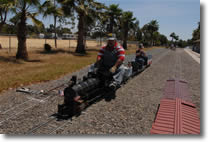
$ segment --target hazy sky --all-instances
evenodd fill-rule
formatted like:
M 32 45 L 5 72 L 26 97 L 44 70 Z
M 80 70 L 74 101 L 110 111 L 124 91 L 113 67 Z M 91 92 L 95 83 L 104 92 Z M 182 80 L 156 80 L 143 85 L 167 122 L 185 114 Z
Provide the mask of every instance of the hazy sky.
M 170 33 L 174 32 L 178 35 L 180 39 L 186 40 L 192 38 L 192 34 L 193 30 L 197 28 L 198 24 L 197 24 L 200 20 L 200 0 L 96 0 L 98 1 L 106 4 L 107 6 L 111 4 L 119 4 L 119 7 L 125 11 L 132 11 L 134 15 L 140 23 L 140 27 L 154 19 L 158 21 L 160 26 L 159 31 L 160 33 L 165 35 L 170 39 L 169 34 L 170 36 Z M 53 17 L 48 17 L 45 19 L 43 21 L 41 17 L 41 19 L 47 27 L 48 27 L 48 25 L 53 23 Z M 45 0 L 40 0 L 43 1 Z

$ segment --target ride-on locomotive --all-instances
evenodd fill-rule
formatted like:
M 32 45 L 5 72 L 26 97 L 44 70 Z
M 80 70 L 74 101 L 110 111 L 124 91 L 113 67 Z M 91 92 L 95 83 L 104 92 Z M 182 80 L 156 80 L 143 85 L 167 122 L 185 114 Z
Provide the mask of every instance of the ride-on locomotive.
M 117 90 L 112 90 L 109 86 L 109 85 L 113 78 L 112 79 L 112 74 L 109 70 L 108 72 L 99 65 L 102 64 L 102 60 L 101 63 L 97 65 L 98 67 L 97 71 L 93 73 L 89 72 L 86 77 L 84 76 L 82 81 L 77 82 L 77 76 L 72 76 L 71 80 L 68 87 L 64 89 L 64 103 L 60 105 L 59 103 L 58 108 L 57 118 L 60 119 L 67 119 L 72 117 L 73 116 L 78 115 L 82 112 L 81 111 L 88 107 L 89 105 L 105 97 L 107 100 L 112 98 L 115 97 L 115 91 Z M 152 56 L 148 54 L 148 60 L 146 64 L 145 64 L 143 59 L 141 59 L 134 61 L 130 62 L 132 67 L 132 73 L 130 77 L 125 79 L 123 83 L 125 82 L 131 77 L 133 77 L 143 71 L 152 64 Z M 77 100 L 74 99 L 78 97 L 81 99 Z

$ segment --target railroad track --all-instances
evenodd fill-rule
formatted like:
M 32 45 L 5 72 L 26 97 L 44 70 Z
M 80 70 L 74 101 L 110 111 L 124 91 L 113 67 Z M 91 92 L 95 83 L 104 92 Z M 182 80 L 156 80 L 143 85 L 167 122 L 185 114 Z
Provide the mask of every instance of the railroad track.
M 60 129 L 66 125 L 70 123 L 71 125 L 72 123 L 73 118 L 76 118 L 79 114 L 80 116 L 80 112 L 77 112 L 74 116 L 65 120 L 61 121 L 57 121 L 57 117 L 55 116 L 48 116 L 49 119 L 48 120 L 41 123 L 40 123 L 25 133 L 27 135 L 37 134 L 41 134 L 42 131 L 48 128 L 50 128 L 47 133 L 47 134 L 51 134 L 56 132 L 56 131 Z M 88 101 L 87 102 L 88 105 L 87 105 L 82 108 L 82 112 L 81 112 L 83 115 L 83 111 L 93 104 L 94 104 L 103 99 L 104 99 L 104 97 L 106 93 L 107 92 L 103 93 L 102 93 L 94 98 Z M 65 122 L 63 123 L 60 122 Z
M 181 51 L 176 51 L 176 64 L 175 62 L 176 66 L 176 73 L 175 71 L 176 75 L 175 73 L 175 78 L 182 79 L 182 69 L 181 56 L 179 52 Z
M 25 101 L 24 102 L 13 107 L 8 109 L 8 110 L 1 112 L 0 125 L 1 125 L 7 121 L 11 119 L 16 117 L 25 111 L 30 109 L 41 103 L 46 101 L 52 97 L 58 97 L 56 96 L 51 95 L 46 97 L 40 101 L 36 101 L 32 99 Z M 45 95 L 48 94 L 53 91 L 63 87 L 66 83 L 59 85 L 54 88 L 50 89 L 43 94 L 41 95 Z

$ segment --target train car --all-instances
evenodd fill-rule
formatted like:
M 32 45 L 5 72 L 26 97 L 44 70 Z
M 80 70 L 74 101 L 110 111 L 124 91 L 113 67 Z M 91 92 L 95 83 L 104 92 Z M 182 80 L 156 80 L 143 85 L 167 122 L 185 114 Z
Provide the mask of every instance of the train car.
M 75 115 L 79 115 L 83 109 L 84 109 L 96 101 L 102 98 L 106 95 L 107 96 L 111 96 L 113 94 L 115 95 L 116 90 L 112 90 L 109 86 L 110 82 L 112 81 L 113 77 L 112 73 L 109 71 L 103 71 L 102 69 L 98 69 L 95 73 L 88 73 L 88 75 L 83 77 L 82 81 L 78 82 L 77 81 L 77 76 L 72 77 L 68 87 L 64 89 L 64 103 L 60 105 L 59 103 L 58 107 L 58 111 L 57 115 L 58 119 L 67 119 Z M 152 55 L 148 55 L 148 60 L 146 64 L 145 64 L 143 59 L 142 59 L 138 61 L 133 61 L 131 62 L 132 68 L 132 72 L 131 76 L 127 79 L 126 78 L 125 82 L 130 78 L 135 76 L 143 71 L 152 64 Z

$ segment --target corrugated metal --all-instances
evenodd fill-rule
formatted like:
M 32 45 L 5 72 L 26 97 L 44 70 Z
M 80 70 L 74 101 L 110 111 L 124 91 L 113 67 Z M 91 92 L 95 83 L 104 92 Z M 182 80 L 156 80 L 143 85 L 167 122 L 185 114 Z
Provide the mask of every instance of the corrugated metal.
M 190 94 L 188 90 L 188 86 L 187 82 L 181 80 L 177 80 L 171 79 L 173 80 L 169 79 L 171 80 L 167 80 L 165 87 L 164 94 L 162 98 L 166 98 L 173 99 L 179 98 L 183 100 L 188 102 L 192 102 L 191 99 Z
M 195 107 L 192 103 L 189 91 L 188 92 L 188 87 L 187 82 L 179 80 L 175 80 L 173 79 L 171 80 L 167 80 L 164 92 L 164 94 L 160 101 L 160 106 L 150 132 L 152 134 L 176 134 L 174 135 L 183 134 L 200 134 L 200 120 L 198 116 L 198 113 Z
M 173 99 L 162 99 L 161 101 L 159 110 L 157 114 L 156 119 L 152 126 L 152 128 L 150 132 L 152 134 L 176 134 L 174 135 L 181 134 L 200 134 L 200 121 L 198 117 L 198 113 L 197 113 L 196 109 L 193 104 L 189 103 L 188 104 L 184 101 L 180 99 L 176 98 L 175 100 Z

